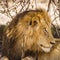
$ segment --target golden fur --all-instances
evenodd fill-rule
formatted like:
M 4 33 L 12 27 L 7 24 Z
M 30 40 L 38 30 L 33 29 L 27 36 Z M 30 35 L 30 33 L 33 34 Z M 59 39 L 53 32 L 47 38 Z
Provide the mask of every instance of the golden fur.
M 10 26 L 7 26 L 4 32 L 3 48 L 3 55 L 7 56 L 10 60 L 17 60 L 21 59 L 22 55 L 23 57 L 26 51 L 33 51 L 35 54 L 36 51 L 40 52 L 44 51 L 45 52 L 50 52 L 50 50 L 55 42 L 53 39 L 53 37 L 51 33 L 50 26 L 51 28 L 51 22 L 49 17 L 47 13 L 47 12 L 42 9 L 38 10 L 35 10 L 27 11 L 17 15 L 12 21 L 9 25 Z
M 60 60 L 60 42 L 56 42 L 56 43 L 53 49 L 48 53 L 40 53 L 38 57 L 38 60 Z
M 47 53 L 43 52 L 41 52 L 38 54 L 37 58 L 39 58 L 37 60 L 60 60 L 60 40 L 59 42 L 60 38 L 59 41 L 58 39 L 51 51 Z M 21 60 L 35 60 L 37 59 L 33 59 L 37 57 L 34 57 L 30 57 L 28 56 L 23 59 Z

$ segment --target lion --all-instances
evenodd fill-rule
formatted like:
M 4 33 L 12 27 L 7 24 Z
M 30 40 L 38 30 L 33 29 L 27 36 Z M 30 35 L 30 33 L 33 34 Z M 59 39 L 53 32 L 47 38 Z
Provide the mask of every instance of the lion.
M 3 40 L 3 45 L 2 43 L 3 47 L 3 51 L 2 49 L 3 55 L 4 56 L 5 56 L 9 58 L 9 60 L 20 60 L 25 57 L 27 56 L 31 56 L 29 55 L 34 56 L 38 53 L 41 52 L 46 52 L 46 53 L 50 52 L 51 48 L 54 46 L 55 42 L 55 39 L 54 41 L 53 37 L 51 33 L 51 28 L 50 30 L 51 26 L 51 21 L 47 12 L 43 9 L 37 10 L 39 9 L 35 10 L 32 10 L 26 11 L 17 15 L 10 23 L 5 29 L 4 31 Z

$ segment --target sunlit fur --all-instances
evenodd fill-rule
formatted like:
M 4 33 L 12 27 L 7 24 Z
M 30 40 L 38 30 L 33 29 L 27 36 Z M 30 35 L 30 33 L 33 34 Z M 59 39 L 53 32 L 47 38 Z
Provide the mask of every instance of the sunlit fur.
M 60 60 L 60 42 L 56 42 L 56 43 L 53 49 L 48 53 L 40 53 L 38 57 L 38 60 Z
M 58 40 L 52 49 L 49 53 L 41 52 L 39 54 L 38 53 L 37 60 L 60 60 L 60 42 Z M 23 60 L 35 60 L 37 59 L 33 59 L 37 57 L 33 57 L 29 56 L 31 57 L 28 56 L 22 59 Z
M 46 11 L 42 9 L 38 10 L 34 10 L 26 11 L 22 13 L 17 15 L 12 21 L 6 28 L 4 32 L 3 47 L 3 55 L 7 56 L 7 58 L 8 56 L 10 60 L 17 60 L 21 59 L 22 56 L 24 56 L 25 52 L 29 51 L 33 51 L 34 53 L 37 52 L 42 52 L 42 51 L 46 52 L 50 52 L 50 50 L 55 42 L 53 39 L 53 35 L 52 37 L 50 26 L 51 28 L 51 21 Z

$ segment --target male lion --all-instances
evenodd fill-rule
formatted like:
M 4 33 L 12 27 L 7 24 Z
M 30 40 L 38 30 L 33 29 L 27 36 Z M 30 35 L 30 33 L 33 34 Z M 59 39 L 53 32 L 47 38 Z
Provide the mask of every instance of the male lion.
M 12 21 L 6 28 L 4 32 L 3 47 L 3 55 L 8 57 L 9 59 L 10 60 L 21 60 L 22 57 L 29 56 L 29 55 L 34 56 L 35 55 L 39 52 L 44 52 L 42 51 L 46 52 L 50 52 L 50 51 L 52 47 L 55 43 L 55 42 L 51 33 L 50 26 L 51 26 L 51 22 L 49 17 L 47 13 L 47 12 L 42 9 L 38 10 L 34 10 L 26 11 L 17 15 Z

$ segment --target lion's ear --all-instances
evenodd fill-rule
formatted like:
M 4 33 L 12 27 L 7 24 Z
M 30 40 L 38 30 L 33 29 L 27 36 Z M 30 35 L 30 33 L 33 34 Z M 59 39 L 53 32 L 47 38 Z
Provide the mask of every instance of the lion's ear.
M 39 24 L 40 20 L 40 18 L 38 16 L 34 16 L 32 19 L 32 25 L 34 26 L 38 24 Z

